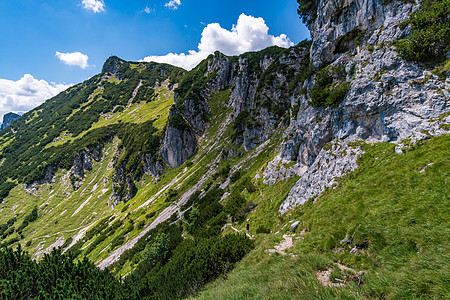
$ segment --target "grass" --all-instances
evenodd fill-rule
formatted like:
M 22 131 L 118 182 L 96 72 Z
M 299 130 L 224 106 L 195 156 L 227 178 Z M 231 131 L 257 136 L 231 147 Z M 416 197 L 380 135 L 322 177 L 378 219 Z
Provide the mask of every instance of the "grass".
M 112 216 L 111 223 L 121 218 L 124 224 L 107 237 L 88 253 L 85 252 L 101 233 L 84 242 L 80 256 L 86 255 L 93 262 L 105 258 L 113 250 L 110 244 L 121 236 L 128 240 L 138 235 L 141 230 L 136 224 L 143 222 L 147 225 L 168 205 L 167 195 L 171 188 L 179 193 L 171 201 L 175 201 L 209 172 L 213 173 L 229 165 L 232 169 L 239 164 L 241 175 L 225 189 L 228 193 L 236 189 L 247 203 L 253 202 L 258 205 L 248 215 L 251 226 L 250 233 L 254 234 L 260 225 L 273 232 L 256 234 L 256 248 L 242 260 L 232 272 L 210 284 L 199 294 L 200 299 L 283 299 L 298 298 L 331 299 L 426 297 L 445 298 L 449 293 L 449 214 L 448 204 L 449 187 L 449 135 L 423 141 L 407 150 L 403 155 L 396 155 L 392 144 L 357 144 L 367 152 L 359 161 L 361 167 L 341 180 L 338 188 L 326 191 L 314 202 L 310 201 L 285 215 L 280 215 L 277 211 L 299 176 L 269 186 L 254 178 L 278 152 L 282 134 L 275 132 L 264 146 L 245 153 L 240 158 L 234 157 L 225 158 L 221 155 L 229 150 L 240 151 L 239 146 L 232 143 L 232 122 L 227 122 L 232 109 L 226 107 L 231 90 L 223 90 L 212 96 L 208 101 L 211 111 L 209 128 L 202 139 L 197 153 L 177 169 L 168 169 L 157 181 L 146 175 L 137 183 L 138 193 L 127 204 L 119 203 L 115 208 L 106 206 L 111 192 L 112 161 L 117 152 L 117 138 L 104 149 L 105 156 L 101 163 L 94 163 L 93 169 L 86 173 L 86 178 L 79 190 L 73 191 L 63 171 L 57 173 L 55 183 L 39 185 L 34 197 L 26 193 L 23 185 L 17 186 L 0 206 L 0 218 L 5 221 L 18 215 L 15 226 L 19 225 L 36 204 L 39 209 L 39 218 L 24 229 L 24 239 L 19 242 L 34 255 L 47 247 L 63 235 L 66 239 L 75 235 L 80 229 L 94 224 L 106 216 Z M 160 130 L 166 125 L 169 109 L 173 102 L 173 93 L 164 86 L 155 90 L 159 97 L 150 103 L 135 103 L 124 110 L 99 119 L 89 130 L 120 122 L 138 123 L 157 118 L 155 125 Z M 351 284 L 339 289 L 322 286 L 316 278 L 315 271 L 333 268 L 333 276 L 342 276 L 336 266 L 338 262 L 366 273 L 362 287 Z M 297 256 L 269 255 L 266 250 L 275 246 L 286 232 L 296 234 L 295 246 L 288 250 Z M 360 248 L 356 254 L 349 254 L 349 249 L 338 243 L 346 236 L 352 239 L 352 245 Z M 123 276 L 133 270 L 136 262 L 128 261 L 116 274 Z M 209 183 L 220 184 L 233 174 L 229 173 L 206 182 L 201 189 Z M 248 177 L 256 187 L 254 193 L 244 189 L 242 184 Z M 302 227 L 292 233 L 289 224 L 295 220 L 301 221 Z M 63 140 L 52 145 L 76 139 L 62 135 Z M 127 224 L 135 224 L 134 229 L 125 234 Z M 243 220 L 234 227 L 242 230 L 246 224 Z M 154 217 L 146 218 L 150 212 L 156 212 Z M 16 232 L 6 239 L 17 237 Z
M 137 123 L 143 123 L 150 120 L 155 119 L 153 126 L 159 130 L 163 130 L 163 129 L 167 122 L 170 108 L 174 104 L 173 95 L 173 91 L 171 91 L 164 85 L 154 89 L 158 95 L 155 101 L 149 102 L 141 102 L 133 104 L 122 112 L 110 113 L 107 117 L 102 116 L 97 123 L 92 124 L 91 128 L 83 132 L 76 137 L 62 133 L 59 140 L 46 145 L 45 148 L 61 145 L 68 141 L 75 142 L 86 134 L 94 129 L 122 122 Z M 82 105 L 89 105 L 88 101 Z M 96 89 L 94 94 L 98 93 Z M 12 141 L 8 141 L 9 144 Z M 3 147 L 7 145 L 6 143 Z
M 420 142 L 403 155 L 396 155 L 392 144 L 361 144 L 366 152 L 359 161 L 360 167 L 342 180 L 338 188 L 324 192 L 315 202 L 310 202 L 283 216 L 279 216 L 281 223 L 272 227 L 273 231 L 280 230 L 279 234 L 260 234 L 256 236 L 257 246 L 225 279 L 216 281 L 205 288 L 198 298 L 205 299 L 305 299 L 312 298 L 316 299 L 409 298 L 447 298 L 449 294 L 450 267 L 449 244 L 450 231 L 448 202 L 450 193 L 449 184 L 449 155 L 450 143 L 449 134 Z M 316 271 L 334 267 L 336 262 L 366 272 L 363 285 L 348 284 L 340 288 L 330 288 L 321 286 L 315 276 Z M 291 251 L 297 258 L 274 254 L 270 256 L 265 250 L 271 248 L 280 240 L 283 233 L 292 233 L 287 220 L 300 220 L 303 225 L 294 232 L 298 238 Z M 350 254 L 347 246 L 340 245 L 340 240 L 347 236 L 352 239 L 351 247 L 358 246 L 357 254 Z M 270 218 L 270 210 L 261 213 L 257 210 L 250 215 L 250 222 L 265 215 Z M 301 230 L 307 231 L 304 235 L 299 234 Z
M 10 194 L 0 206 L 0 218 L 7 220 L 15 215 L 19 216 L 15 224 L 20 224 L 27 213 L 36 205 L 38 206 L 38 219 L 25 228 L 24 233 L 25 239 L 20 243 L 25 244 L 32 239 L 31 247 L 24 247 L 33 255 L 41 250 L 38 244 L 45 241 L 43 248 L 47 247 L 59 237 L 63 236 L 67 239 L 75 234 L 82 228 L 88 226 L 109 213 L 111 209 L 107 205 L 107 201 L 111 193 L 110 189 L 105 188 L 103 179 L 112 176 L 112 170 L 108 169 L 108 165 L 94 162 L 92 171 L 86 173 L 86 178 L 83 184 L 77 191 L 73 191 L 69 179 L 65 177 L 64 172 L 60 171 L 56 174 L 55 182 L 36 186 L 33 196 L 25 191 L 25 185 L 20 185 L 13 189 Z M 114 144 L 117 147 L 117 141 L 104 148 L 104 152 L 108 153 L 105 158 L 111 160 L 115 154 Z

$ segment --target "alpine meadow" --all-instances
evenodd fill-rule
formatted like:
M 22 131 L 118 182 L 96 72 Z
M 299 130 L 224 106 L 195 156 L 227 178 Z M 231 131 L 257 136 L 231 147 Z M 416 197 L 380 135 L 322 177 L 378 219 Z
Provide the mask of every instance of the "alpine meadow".
M 295 17 L 309 29 L 310 38 L 291 46 L 274 44 L 263 49 L 231 56 L 215 50 L 192 69 L 154 61 L 128 61 L 113 55 L 106 60 L 100 73 L 63 90 L 24 114 L 6 114 L 0 133 L 0 299 L 425 299 L 450 299 L 450 0 L 292 0 L 298 9 Z M 83 1 L 76 5 L 100 16 L 109 13 L 108 1 Z M 181 1 L 169 1 L 163 8 L 175 14 L 183 8 Z M 137 14 L 157 15 L 156 5 Z M 189 55 L 202 55 L 202 47 Z M 239 22 L 230 33 L 239 33 Z M 289 40 L 283 35 L 272 40 Z M 89 68 L 87 58 L 81 68 Z

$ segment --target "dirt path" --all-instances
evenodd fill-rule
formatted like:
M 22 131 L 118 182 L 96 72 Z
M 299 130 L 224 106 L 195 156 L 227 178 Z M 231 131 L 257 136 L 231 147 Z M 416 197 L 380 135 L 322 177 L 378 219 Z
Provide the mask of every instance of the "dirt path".
M 226 224 L 226 226 L 228 226 L 232 228 L 235 232 L 241 232 L 245 230 L 240 230 L 236 229 L 233 225 L 232 227 L 232 224 Z M 249 239 L 253 239 L 254 237 L 250 235 L 250 234 L 246 232 L 246 235 Z
M 344 282 L 338 282 L 336 283 L 331 281 L 330 276 L 332 271 L 332 267 L 328 269 L 323 271 L 317 271 L 316 273 L 316 277 L 323 286 L 330 287 L 340 287 L 344 285 Z M 350 271 L 355 274 L 357 273 L 355 270 L 341 264 L 337 263 L 336 264 L 342 272 L 343 271 Z
M 284 251 L 292 247 L 294 244 L 292 236 L 288 235 L 284 235 L 283 238 L 285 239 L 273 248 L 275 249 L 270 249 L 266 250 L 271 254 L 276 253 L 278 253 L 282 255 L 290 255 L 294 257 L 296 255 L 287 253 Z

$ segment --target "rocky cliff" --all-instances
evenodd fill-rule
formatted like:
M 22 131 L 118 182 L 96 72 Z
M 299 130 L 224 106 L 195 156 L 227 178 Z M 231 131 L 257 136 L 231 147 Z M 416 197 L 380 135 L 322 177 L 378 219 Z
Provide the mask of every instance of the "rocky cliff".
M 320 155 L 324 145 L 332 141 L 349 141 L 364 140 L 370 142 L 388 142 L 401 143 L 404 139 L 418 140 L 448 132 L 448 127 L 442 125 L 450 123 L 449 117 L 442 118 L 449 110 L 449 78 L 443 80 L 422 65 L 402 59 L 391 42 L 409 34 L 409 28 L 400 28 L 399 24 L 407 19 L 410 13 L 419 7 L 410 3 L 371 1 L 318 1 L 317 17 L 310 27 L 313 40 L 311 48 L 311 58 L 315 66 L 327 65 L 330 70 L 346 68 L 341 80 L 350 83 L 349 89 L 341 103 L 332 107 L 314 107 L 309 104 L 317 76 L 306 81 L 304 85 L 308 92 L 298 97 L 299 111 L 292 119 L 280 157 L 294 160 L 301 165 L 313 168 Z M 312 177 L 305 173 L 291 192 L 279 212 L 285 212 L 320 193 L 305 193 L 305 189 L 318 189 L 326 183 L 325 179 L 334 177 L 328 168 L 323 168 L 323 179 Z M 344 161 L 337 156 L 331 160 L 337 167 Z M 340 168 L 344 170 L 352 166 L 344 162 Z
M 410 13 L 417 9 L 419 5 L 412 2 L 373 0 L 333 0 L 331 1 L 325 0 L 314 1 L 317 10 L 316 17 L 309 27 L 313 41 L 311 49 L 311 58 L 316 66 L 328 63 L 333 61 L 345 52 L 361 49 L 365 41 L 370 40 L 369 44 L 376 44 L 392 42 L 408 35 L 410 31 L 409 27 L 401 29 L 398 25 L 409 17 Z
M 394 1 L 316 1 L 317 16 L 309 25 L 312 37 L 311 48 L 306 42 L 288 50 L 268 49 L 257 54 L 251 53 L 235 57 L 227 57 L 219 53 L 208 58 L 207 65 L 203 72 L 208 81 L 199 89 L 197 105 L 189 99 L 185 101 L 181 112 L 199 135 L 207 128 L 203 116 L 209 112 L 206 99 L 216 90 L 230 88 L 231 94 L 228 106 L 233 110 L 234 143 L 242 146 L 243 151 L 248 151 L 267 139 L 276 130 L 286 128 L 278 160 L 295 161 L 295 166 L 288 173 L 302 176 L 280 209 L 281 213 L 317 196 L 333 179 L 356 167 L 356 160 L 339 159 L 339 155 L 324 154 L 324 147 L 330 143 L 345 143 L 361 140 L 369 142 L 389 142 L 400 143 L 408 138 L 414 141 L 448 132 L 449 116 L 442 118 L 449 110 L 449 81 L 432 73 L 429 67 L 413 62 L 407 61 L 400 57 L 393 42 L 410 34 L 411 26 L 398 26 L 421 5 Z M 280 164 L 274 163 L 265 171 L 266 181 L 272 183 Z M 314 166 L 325 155 L 328 167 L 318 170 Z M 318 176 L 310 176 L 312 172 Z
M 11 112 L 6 114 L 3 117 L 3 121 L 0 126 L 0 131 L 6 128 L 11 125 L 12 122 L 17 119 L 20 118 L 20 115 Z

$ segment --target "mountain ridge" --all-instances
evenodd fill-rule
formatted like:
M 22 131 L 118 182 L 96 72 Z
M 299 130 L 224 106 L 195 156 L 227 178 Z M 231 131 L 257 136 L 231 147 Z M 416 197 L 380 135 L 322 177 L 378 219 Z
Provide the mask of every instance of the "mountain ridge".
M 63 92 L 25 115 L 0 134 L 2 168 L 0 172 L 0 184 L 3 245 L 22 244 L 37 259 L 57 246 L 78 260 L 85 256 L 101 268 L 126 277 L 123 283 L 129 297 L 187 297 L 195 295 L 203 286 L 231 270 L 230 281 L 216 282 L 206 288 L 200 296 L 215 292 L 249 298 L 263 296 L 265 290 L 243 294 L 229 289 L 236 277 L 246 278 L 241 287 L 246 290 L 261 289 L 261 282 L 252 282 L 245 268 L 266 279 L 271 277 L 258 268 L 273 268 L 294 277 L 294 283 L 284 278 L 292 293 L 282 293 L 287 297 L 305 296 L 309 286 L 320 292 L 320 297 L 395 297 L 404 293 L 417 298 L 422 292 L 439 297 L 446 293 L 442 287 L 431 282 L 444 282 L 438 267 L 428 270 L 429 254 L 444 267 L 449 264 L 436 248 L 445 249 L 445 234 L 439 236 L 433 227 L 445 232 L 445 188 L 442 184 L 448 175 L 445 158 L 450 127 L 448 64 L 428 65 L 404 59 L 397 50 L 395 40 L 407 38 L 413 28 L 401 26 L 420 6 L 409 3 L 354 0 L 344 7 L 338 2 L 314 1 L 317 18 L 310 18 L 313 39 L 286 49 L 274 47 L 234 57 L 215 52 L 190 71 L 164 64 L 126 61 L 114 56 L 107 59 L 100 74 Z M 367 270 L 367 284 L 356 295 L 351 284 L 337 291 L 321 286 L 314 274 L 327 270 L 333 278 L 344 278 L 336 262 L 343 263 L 355 270 Z M 282 239 L 282 235 L 292 235 L 292 257 L 267 253 Z M 214 261 L 207 250 L 211 241 L 226 248 L 233 239 L 240 241 L 231 254 L 219 247 L 213 251 L 221 263 L 206 262 L 197 251 Z M 249 219 L 255 243 L 234 236 L 235 231 L 244 231 Z M 429 279 L 423 286 L 412 279 L 409 266 Z M 420 200 L 442 211 L 423 212 Z M 396 235 L 393 225 L 383 215 L 401 224 Z M 293 274 L 288 264 L 298 266 L 302 274 Z M 295 257 L 301 257 L 307 266 L 302 269 Z M 426 233 L 410 235 L 409 227 Z M 196 268 L 204 263 L 211 267 L 202 271 Z M 172 278 L 170 274 L 183 274 L 183 280 Z M 395 272 L 412 286 L 398 281 Z M 363 11 L 354 10 L 358 5 L 368 7 Z M 229 216 L 234 216 L 236 223 L 231 226 Z M 396 165 L 398 170 L 389 170 L 389 164 Z M 386 285 L 387 279 L 395 281 L 392 286 Z M 349 240 L 349 250 L 341 241 Z M 429 246 L 420 240 L 429 238 Z M 373 218 L 383 219 L 378 225 Z M 356 22 L 349 22 L 356 13 Z

